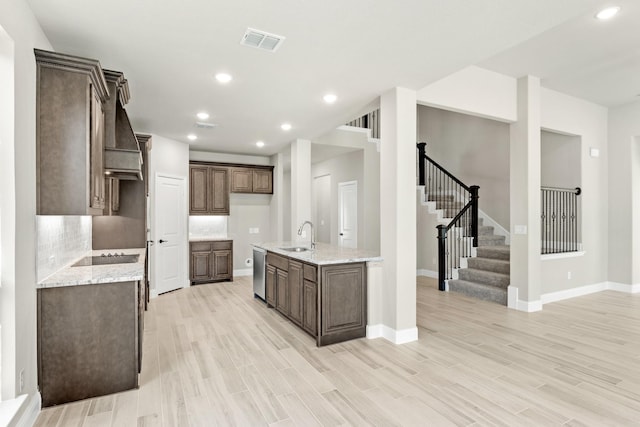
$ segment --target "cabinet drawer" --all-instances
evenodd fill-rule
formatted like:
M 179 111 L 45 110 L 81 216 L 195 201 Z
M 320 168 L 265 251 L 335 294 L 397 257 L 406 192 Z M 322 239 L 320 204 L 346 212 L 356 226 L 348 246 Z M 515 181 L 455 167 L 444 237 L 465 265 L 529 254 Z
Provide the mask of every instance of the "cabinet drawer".
M 198 252 L 211 251 L 211 242 L 191 242 L 190 245 L 191 252 Z
M 210 243 L 212 250 L 231 250 L 232 246 L 232 241 L 215 241 Z
M 305 280 L 308 280 L 313 282 L 317 282 L 317 270 L 316 266 L 313 266 L 308 264 L 304 264 L 303 267 L 303 276 Z
M 280 256 L 270 252 L 267 252 L 267 264 L 272 265 L 277 268 L 283 271 L 288 271 L 288 258 Z

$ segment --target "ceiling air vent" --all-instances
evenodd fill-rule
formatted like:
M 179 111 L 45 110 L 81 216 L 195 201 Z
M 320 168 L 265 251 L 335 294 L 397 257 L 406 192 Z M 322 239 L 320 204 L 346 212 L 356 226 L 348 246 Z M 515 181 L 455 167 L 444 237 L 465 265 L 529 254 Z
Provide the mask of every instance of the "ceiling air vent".
M 196 128 L 205 129 L 212 129 L 216 127 L 217 125 L 217 124 L 202 122 L 196 122 L 195 125 Z
M 243 37 L 240 43 L 244 45 L 272 52 L 276 51 L 284 41 L 285 37 L 250 28 L 248 28 Z

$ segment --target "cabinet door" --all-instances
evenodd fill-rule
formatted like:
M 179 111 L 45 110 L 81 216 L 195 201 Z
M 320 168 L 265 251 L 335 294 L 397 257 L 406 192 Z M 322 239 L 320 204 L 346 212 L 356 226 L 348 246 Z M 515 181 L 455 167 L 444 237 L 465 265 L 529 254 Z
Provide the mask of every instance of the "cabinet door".
M 298 325 L 302 325 L 302 308 L 303 286 L 303 276 L 302 263 L 293 260 L 289 260 L 288 278 L 289 300 L 289 316 L 292 321 Z
M 212 279 L 216 280 L 220 280 L 229 279 L 232 277 L 232 252 L 229 250 L 217 250 L 212 252 L 212 261 L 213 263 L 212 274 L 213 272 Z
M 231 168 L 231 192 L 244 193 L 249 193 L 253 192 L 253 178 L 252 169 L 246 168 Z
M 210 202 L 209 209 L 209 213 L 215 215 L 229 215 L 229 194 L 228 169 L 211 167 L 209 168 L 210 178 L 210 190 L 209 198 Z
M 266 287 L 265 291 L 266 293 L 265 298 L 268 305 L 272 307 L 276 305 L 276 279 L 277 281 L 276 272 L 276 267 L 267 264 L 266 269 L 266 284 L 265 282 Z
M 276 309 L 282 313 L 288 316 L 289 312 L 288 279 L 288 274 L 286 271 L 276 270 Z
M 104 168 L 104 115 L 101 100 L 92 88 L 90 89 L 90 179 L 90 208 L 103 210 L 105 206 L 105 191 Z
M 315 336 L 317 335 L 317 283 L 308 280 L 304 280 L 303 295 L 303 321 L 302 326 L 306 331 Z
M 194 281 L 210 280 L 212 276 L 212 259 L 211 261 L 212 252 L 191 252 L 190 279 Z
M 206 166 L 198 166 L 192 165 L 190 168 L 190 179 L 189 186 L 190 190 L 189 207 L 189 214 L 208 214 L 209 210 L 208 198 L 209 190 L 209 168 Z
M 253 169 L 253 193 L 258 193 L 273 194 L 273 186 L 272 184 L 273 180 L 272 175 L 272 171 L 267 170 Z

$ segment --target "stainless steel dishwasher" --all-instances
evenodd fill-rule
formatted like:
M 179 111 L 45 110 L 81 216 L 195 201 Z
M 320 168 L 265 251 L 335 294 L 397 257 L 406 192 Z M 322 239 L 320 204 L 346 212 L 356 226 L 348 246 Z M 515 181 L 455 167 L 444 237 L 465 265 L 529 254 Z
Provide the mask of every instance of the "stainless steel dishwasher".
M 254 296 L 259 298 L 265 301 L 265 265 L 266 251 L 260 248 L 253 247 L 253 284 Z

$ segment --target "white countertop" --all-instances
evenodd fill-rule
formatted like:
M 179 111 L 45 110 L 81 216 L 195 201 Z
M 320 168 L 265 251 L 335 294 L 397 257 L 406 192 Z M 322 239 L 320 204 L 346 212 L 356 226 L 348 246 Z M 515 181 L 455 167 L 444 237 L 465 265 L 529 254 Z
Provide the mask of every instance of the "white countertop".
M 189 242 L 213 241 L 226 241 L 233 240 L 232 238 L 219 236 L 208 236 L 190 235 L 189 238 Z
M 37 288 L 45 288 L 69 286 L 108 283 L 143 280 L 145 271 L 145 248 L 135 248 L 133 249 L 118 249 L 96 250 L 87 252 L 84 256 L 98 256 L 109 253 L 115 253 L 129 255 L 139 254 L 138 262 L 134 263 L 105 265 L 72 267 L 71 265 L 65 267 L 41 281 L 37 284 Z
M 376 252 L 360 249 L 339 247 L 324 243 L 316 243 L 316 249 L 302 252 L 294 252 L 283 250 L 282 248 L 302 246 L 300 247 L 310 247 L 308 242 L 301 243 L 291 242 L 270 242 L 266 243 L 255 243 L 251 245 L 281 255 L 313 264 L 318 265 L 336 264 L 357 262 L 380 261 L 384 260 Z

